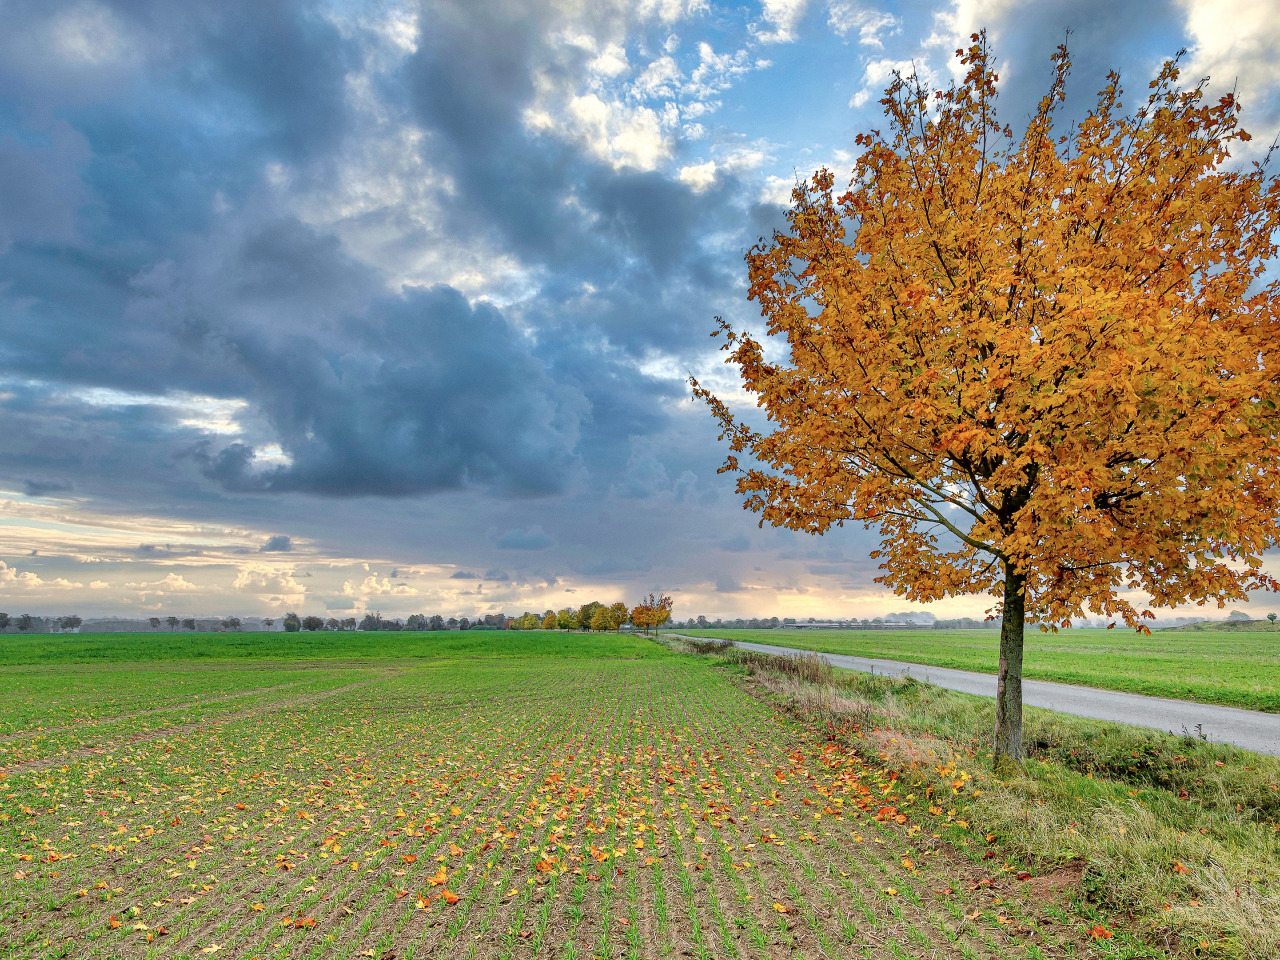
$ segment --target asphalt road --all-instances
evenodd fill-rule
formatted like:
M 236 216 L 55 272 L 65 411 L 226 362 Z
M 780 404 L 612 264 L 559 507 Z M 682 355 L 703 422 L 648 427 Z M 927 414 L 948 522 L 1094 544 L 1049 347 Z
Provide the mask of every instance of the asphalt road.
M 1151 728 L 1175 734 L 1202 734 L 1213 742 L 1229 743 L 1261 754 L 1280 755 L 1280 715 L 1181 700 L 1153 697 L 1043 681 L 1023 679 L 1023 704 L 1079 716 Z M 896 677 L 910 676 L 949 689 L 995 698 L 996 675 L 886 660 L 826 653 L 817 654 L 836 667 Z M 811 651 L 743 641 L 730 641 L 744 649 L 787 656 Z

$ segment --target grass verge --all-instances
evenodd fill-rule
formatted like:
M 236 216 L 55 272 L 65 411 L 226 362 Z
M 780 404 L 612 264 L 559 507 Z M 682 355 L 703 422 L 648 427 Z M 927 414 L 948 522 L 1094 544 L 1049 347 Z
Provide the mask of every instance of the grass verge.
M 943 835 L 974 856 L 989 859 L 1003 855 L 1011 872 L 1021 865 L 1042 874 L 1068 865 L 1081 868 L 1074 905 L 1086 918 L 1097 918 L 1100 938 L 1117 923 L 1149 945 L 1183 956 L 1272 960 L 1280 954 L 1280 761 L 1227 746 L 1033 709 L 1026 711 L 1025 738 L 1030 756 L 1017 776 L 1003 779 L 994 775 L 987 745 L 994 715 L 994 702 L 917 682 L 833 670 L 818 658 L 784 658 L 748 652 L 713 642 L 671 642 L 680 649 L 713 657 L 749 678 L 752 687 L 782 700 L 807 720 L 843 730 L 930 797 L 930 813 L 945 824 Z

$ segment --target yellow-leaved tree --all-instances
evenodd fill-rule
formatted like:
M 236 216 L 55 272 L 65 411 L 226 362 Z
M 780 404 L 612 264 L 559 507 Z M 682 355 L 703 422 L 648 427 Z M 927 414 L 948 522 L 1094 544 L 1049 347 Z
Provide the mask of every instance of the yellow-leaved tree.
M 769 420 L 756 430 L 695 380 L 694 393 L 709 404 L 733 452 L 722 469 L 739 473 L 738 490 L 763 522 L 816 534 L 851 520 L 879 530 L 881 581 L 909 599 L 926 602 L 959 594 L 991 593 L 1002 616 L 994 751 L 1002 761 L 1021 758 L 1024 624 L 1063 624 L 1092 610 L 1144 631 L 1151 607 L 1245 599 L 1247 590 L 1279 586 L 1260 569 L 1262 551 L 1276 544 L 1280 499 L 1280 321 L 1278 282 L 1262 285 L 1280 218 L 1280 188 L 1262 163 L 1231 170 L 1229 150 L 1246 141 L 1232 96 L 1209 103 L 1201 87 L 1180 88 L 1177 60 L 1165 63 L 1142 107 L 1124 113 L 1118 76 L 1112 74 L 1093 111 L 1061 137 L 1052 129 L 1070 66 L 1065 45 L 1055 53 L 1052 83 L 1020 139 L 995 119 L 996 74 L 984 35 L 959 55 L 967 74 L 949 89 L 931 93 L 916 79 L 896 77 L 883 99 L 889 132 L 865 134 L 849 190 L 837 197 L 827 169 L 794 188 L 788 229 L 749 251 L 750 297 L 759 302 L 770 335 L 786 338 L 787 360 L 770 360 L 759 341 L 719 320 L 731 361 Z

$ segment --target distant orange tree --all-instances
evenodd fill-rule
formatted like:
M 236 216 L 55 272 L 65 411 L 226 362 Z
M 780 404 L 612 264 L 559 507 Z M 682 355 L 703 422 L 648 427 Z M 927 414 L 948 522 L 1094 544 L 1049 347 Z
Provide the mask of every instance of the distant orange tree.
M 749 251 L 750 297 L 759 302 L 769 335 L 786 338 L 787 360 L 773 360 L 757 340 L 719 320 L 731 361 L 771 424 L 757 430 L 694 380 L 694 394 L 708 402 L 733 452 L 722 469 L 739 473 L 737 490 L 766 523 L 817 534 L 852 520 L 879 531 L 880 581 L 914 602 L 987 592 L 1002 616 L 994 745 L 999 764 L 1022 756 L 1022 669 L 1025 622 L 1064 625 L 1092 610 L 1147 632 L 1148 607 L 1245 599 L 1247 590 L 1279 586 L 1259 569 L 1263 551 L 1276 544 L 1280 499 L 1278 282 L 1260 281 L 1280 222 L 1280 190 L 1263 163 L 1229 170 L 1229 149 L 1246 141 L 1232 96 L 1208 103 L 1201 87 L 1179 88 L 1177 60 L 1164 64 L 1144 105 L 1127 115 L 1114 72 L 1090 114 L 1059 139 L 1052 128 L 1070 66 L 1065 46 L 1053 56 L 1053 81 L 1020 140 L 995 120 L 996 75 L 985 37 L 976 34 L 968 51 L 956 51 L 967 71 L 960 84 L 932 93 L 914 78 L 896 77 L 882 100 L 890 132 L 859 135 L 860 154 L 849 190 L 836 198 L 827 169 L 793 189 L 788 229 Z
M 670 618 L 673 605 L 672 599 L 666 595 L 660 598 L 651 593 L 630 611 L 630 619 L 634 626 L 642 630 L 650 630 L 664 625 Z

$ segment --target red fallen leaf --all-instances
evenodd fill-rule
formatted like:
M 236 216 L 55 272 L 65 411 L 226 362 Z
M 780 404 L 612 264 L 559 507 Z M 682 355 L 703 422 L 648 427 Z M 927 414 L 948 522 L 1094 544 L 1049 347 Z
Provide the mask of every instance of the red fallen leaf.
M 1016 876 L 1019 881 L 1026 881 L 1031 879 L 1031 873 L 1024 871 L 1020 871 L 1022 872 L 1018 872 Z
M 492 842 L 487 842 L 482 845 L 480 849 L 482 852 L 490 850 L 493 846 Z
M 315 919 L 311 917 L 302 917 L 304 918 L 298 918 L 294 923 L 295 928 L 310 928 L 316 925 Z
M 520 931 L 517 936 L 522 939 L 528 939 L 532 935 L 532 931 Z
M 111 915 L 108 919 L 108 926 L 112 929 L 116 929 L 120 927 L 121 923 L 115 915 Z
M 396 899 L 401 899 L 410 894 L 408 890 L 399 889 L 395 891 L 395 895 Z
M 600 881 L 600 876 L 590 873 L 586 875 L 588 881 Z
M 180 825 L 182 821 L 181 821 L 179 817 L 175 816 L 169 822 L 171 826 L 175 826 Z
M 442 897 L 447 904 L 452 905 L 457 903 L 460 899 L 460 896 L 447 889 L 444 889 L 441 894 Z
M 417 858 L 417 854 L 406 854 L 402 856 L 403 862 L 407 864 L 412 864 L 416 862 Z
M 419 895 L 417 899 L 417 907 L 420 909 L 424 909 L 431 904 L 433 897 L 424 897 Z
M 983 859 L 993 859 L 996 854 L 992 851 L 988 851 L 983 854 Z
M 244 810 L 248 809 L 244 803 L 236 803 L 236 810 Z
M 1100 925 L 1096 925 L 1089 929 L 1089 934 L 1096 939 L 1110 939 L 1114 934 L 1104 926 Z
M 1189 872 L 1189 869 L 1179 861 L 1175 861 L 1172 869 L 1176 874 L 1185 874 Z
M 554 866 L 554 862 L 545 858 L 540 858 L 535 864 L 535 870 L 541 873 L 550 873 Z

